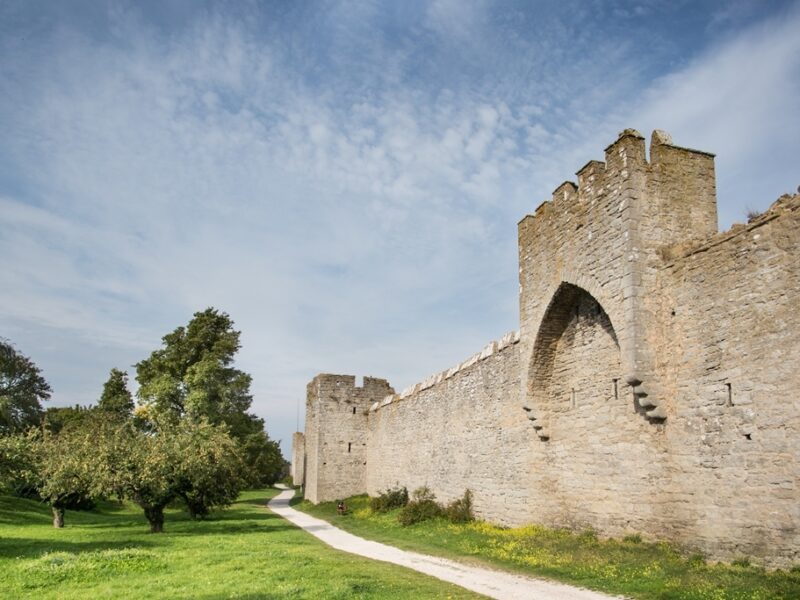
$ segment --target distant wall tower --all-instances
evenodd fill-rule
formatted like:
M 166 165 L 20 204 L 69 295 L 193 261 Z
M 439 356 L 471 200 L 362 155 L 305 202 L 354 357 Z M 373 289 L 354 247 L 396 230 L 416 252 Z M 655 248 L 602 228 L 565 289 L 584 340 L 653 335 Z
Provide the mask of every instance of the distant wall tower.
M 373 403 L 395 392 L 386 380 L 366 376 L 361 387 L 355 386 L 355 376 L 343 375 L 319 374 L 307 385 L 305 437 L 305 498 L 315 503 L 344 498 L 366 492 L 367 430 L 367 412 Z
M 290 473 L 292 478 L 293 485 L 305 486 L 305 439 L 302 432 L 294 432 L 292 442 L 292 460 Z

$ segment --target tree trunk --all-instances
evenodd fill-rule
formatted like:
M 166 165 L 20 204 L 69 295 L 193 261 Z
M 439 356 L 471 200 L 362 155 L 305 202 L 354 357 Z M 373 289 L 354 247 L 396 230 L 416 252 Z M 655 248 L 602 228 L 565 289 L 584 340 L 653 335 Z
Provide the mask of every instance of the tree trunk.
M 204 519 L 209 513 L 208 509 L 202 501 L 192 501 L 186 500 L 186 505 L 190 516 L 192 520 Z
M 64 528 L 64 519 L 65 509 L 52 506 L 53 522 L 53 526 L 56 528 Z
M 164 521 L 163 506 L 152 506 L 144 509 L 145 515 L 150 525 L 150 529 L 151 533 L 159 533 L 163 532 L 163 525 Z

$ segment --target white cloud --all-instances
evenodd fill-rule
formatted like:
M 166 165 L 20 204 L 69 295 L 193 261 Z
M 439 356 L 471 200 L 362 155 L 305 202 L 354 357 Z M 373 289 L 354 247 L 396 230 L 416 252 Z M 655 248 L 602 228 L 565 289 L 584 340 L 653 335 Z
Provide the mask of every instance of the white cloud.
M 460 44 L 471 43 L 476 39 L 480 39 L 480 33 L 487 20 L 487 3 L 482 1 L 462 2 L 458 0 L 435 0 L 427 6 L 426 25 L 439 34 Z
M 733 222 L 745 220 L 746 207 L 763 210 L 782 193 L 793 191 L 800 180 L 796 167 L 800 146 L 800 112 L 797 99 L 800 93 L 800 7 L 796 6 L 784 14 L 753 26 L 734 38 L 714 45 L 687 66 L 656 81 L 633 111 L 632 121 L 669 130 L 677 144 L 716 152 L 718 192 L 721 225 L 726 228 Z
M 15 85 L 0 101 L 0 124 L 8 133 L 0 145 L 0 182 L 4 182 L 0 211 L 0 286 L 0 327 L 45 366 L 61 402 L 89 401 L 111 366 L 128 367 L 158 345 L 160 336 L 189 319 L 192 312 L 213 305 L 230 313 L 243 333 L 242 366 L 254 375 L 255 406 L 276 436 L 288 439 L 298 395 L 317 370 L 388 376 L 398 389 L 455 362 L 517 325 L 516 221 L 590 158 L 602 158 L 602 149 L 623 126 L 671 128 L 677 142 L 719 152 L 721 175 L 729 164 L 760 163 L 753 151 L 779 138 L 784 149 L 797 148 L 785 131 L 798 131 L 791 100 L 797 96 L 795 17 L 717 45 L 683 69 L 657 81 L 640 101 L 632 101 L 648 67 L 625 40 L 604 39 L 579 11 L 562 21 L 539 13 L 516 29 L 477 5 L 434 3 L 393 42 L 381 26 L 387 17 L 377 4 L 358 3 L 311 12 L 295 32 L 273 23 L 266 33 L 250 22 L 214 13 L 198 16 L 182 29 L 163 33 L 129 10 L 115 10 L 104 38 L 62 28 L 35 47 L 5 43 L 0 74 Z M 460 57 L 464 36 L 479 36 Z M 745 111 L 750 126 L 735 120 Z

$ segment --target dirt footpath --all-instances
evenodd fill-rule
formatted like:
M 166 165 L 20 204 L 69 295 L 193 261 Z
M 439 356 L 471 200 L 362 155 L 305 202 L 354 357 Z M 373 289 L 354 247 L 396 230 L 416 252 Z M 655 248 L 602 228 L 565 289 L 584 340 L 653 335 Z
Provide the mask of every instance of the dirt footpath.
M 373 559 L 404 566 L 495 599 L 510 600 L 607 600 L 611 598 L 620 598 L 567 585 L 529 577 L 462 564 L 452 560 L 415 553 L 358 537 L 333 526 L 327 522 L 291 508 L 288 503 L 294 495 L 294 490 L 286 489 L 268 503 L 271 510 L 336 549 Z

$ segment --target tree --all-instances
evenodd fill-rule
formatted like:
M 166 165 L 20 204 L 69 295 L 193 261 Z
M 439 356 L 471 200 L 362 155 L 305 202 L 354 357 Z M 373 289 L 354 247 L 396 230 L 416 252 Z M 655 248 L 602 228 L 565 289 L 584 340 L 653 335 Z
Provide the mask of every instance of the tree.
M 34 470 L 34 463 L 29 441 L 26 435 L 19 433 L 0 436 L 0 492 L 16 492 L 29 485 L 30 475 Z
M 18 352 L 8 340 L 0 339 L 0 434 L 21 431 L 40 422 L 43 413 L 41 402 L 48 400 L 51 396 L 52 390 L 41 374 L 40 369 L 27 357 Z
M 56 434 L 66 427 L 70 426 L 74 426 L 82 422 L 87 418 L 91 416 L 93 409 L 89 407 L 76 404 L 72 407 L 48 407 L 44 414 L 43 423 L 50 433 Z
M 204 516 L 214 507 L 228 505 L 237 497 L 242 488 L 240 453 L 224 426 L 214 426 L 204 419 L 197 420 L 187 419 L 169 421 L 162 418 L 153 422 L 152 430 L 146 432 L 135 427 L 133 421 L 124 422 L 113 435 L 102 437 L 105 448 L 101 453 L 105 466 L 99 470 L 105 479 L 104 486 L 122 497 L 131 499 L 142 508 L 154 534 L 163 531 L 165 507 L 176 498 L 184 499 L 193 517 Z
M 271 485 L 282 478 L 282 472 L 286 462 L 281 452 L 279 443 L 270 439 L 265 429 L 264 420 L 254 415 L 247 413 L 242 413 L 236 418 L 231 419 L 230 424 L 232 435 L 238 442 L 243 453 L 248 487 L 261 487 L 267 485 Z
M 151 533 L 163 532 L 164 508 L 176 497 L 179 478 L 179 465 L 181 458 L 173 439 L 162 431 L 146 433 L 126 423 L 115 438 L 110 440 L 106 437 L 106 443 L 113 446 L 105 455 L 110 459 L 112 476 L 108 483 L 115 491 L 119 497 L 131 499 L 142 508 L 150 526 Z
M 265 433 L 263 420 L 248 412 L 252 402 L 250 390 L 251 376 L 231 366 L 240 347 L 240 332 L 235 330 L 233 322 L 227 314 L 208 307 L 205 311 L 195 313 L 188 325 L 179 327 L 163 337 L 163 346 L 137 365 L 138 397 L 143 406 L 135 413 L 153 418 L 205 418 L 214 425 L 224 424 L 245 454 L 245 478 L 252 484 L 274 481 L 275 461 L 283 459 L 277 446 Z
M 142 403 L 151 405 L 155 413 L 177 416 L 206 417 L 213 424 L 225 423 L 233 427 L 249 409 L 252 401 L 250 390 L 251 376 L 231 366 L 239 347 L 240 332 L 233 329 L 233 322 L 228 315 L 210 307 L 204 311 L 195 313 L 192 319 L 186 327 L 181 326 L 163 337 L 163 347 L 137 364 L 138 397 Z
M 241 445 L 246 466 L 247 482 L 249 487 L 257 487 L 270 486 L 282 478 L 286 461 L 283 457 L 278 443 L 270 439 L 263 430 L 249 434 L 242 440 Z
M 184 458 L 180 466 L 180 483 L 178 487 L 178 495 L 185 503 L 190 515 L 193 519 L 204 518 L 215 508 L 228 506 L 234 502 L 247 482 L 244 477 L 245 470 L 239 447 L 228 434 L 225 426 L 213 426 L 203 419 L 196 423 L 184 422 L 179 430 L 181 440 L 179 444 Z
M 98 472 L 96 460 L 97 437 L 95 429 L 82 420 L 56 434 L 43 427 L 39 429 L 30 429 L 27 433 L 8 436 L 9 440 L 13 439 L 19 450 L 25 457 L 17 463 L 15 476 L 35 489 L 41 499 L 51 506 L 54 528 L 64 527 L 64 517 L 66 509 L 84 506 L 94 494 L 100 491 L 104 477 Z
M 99 410 L 117 414 L 126 417 L 132 416 L 134 408 L 133 398 L 127 386 L 128 373 L 112 367 L 109 378 L 104 385 L 101 397 L 97 406 Z

